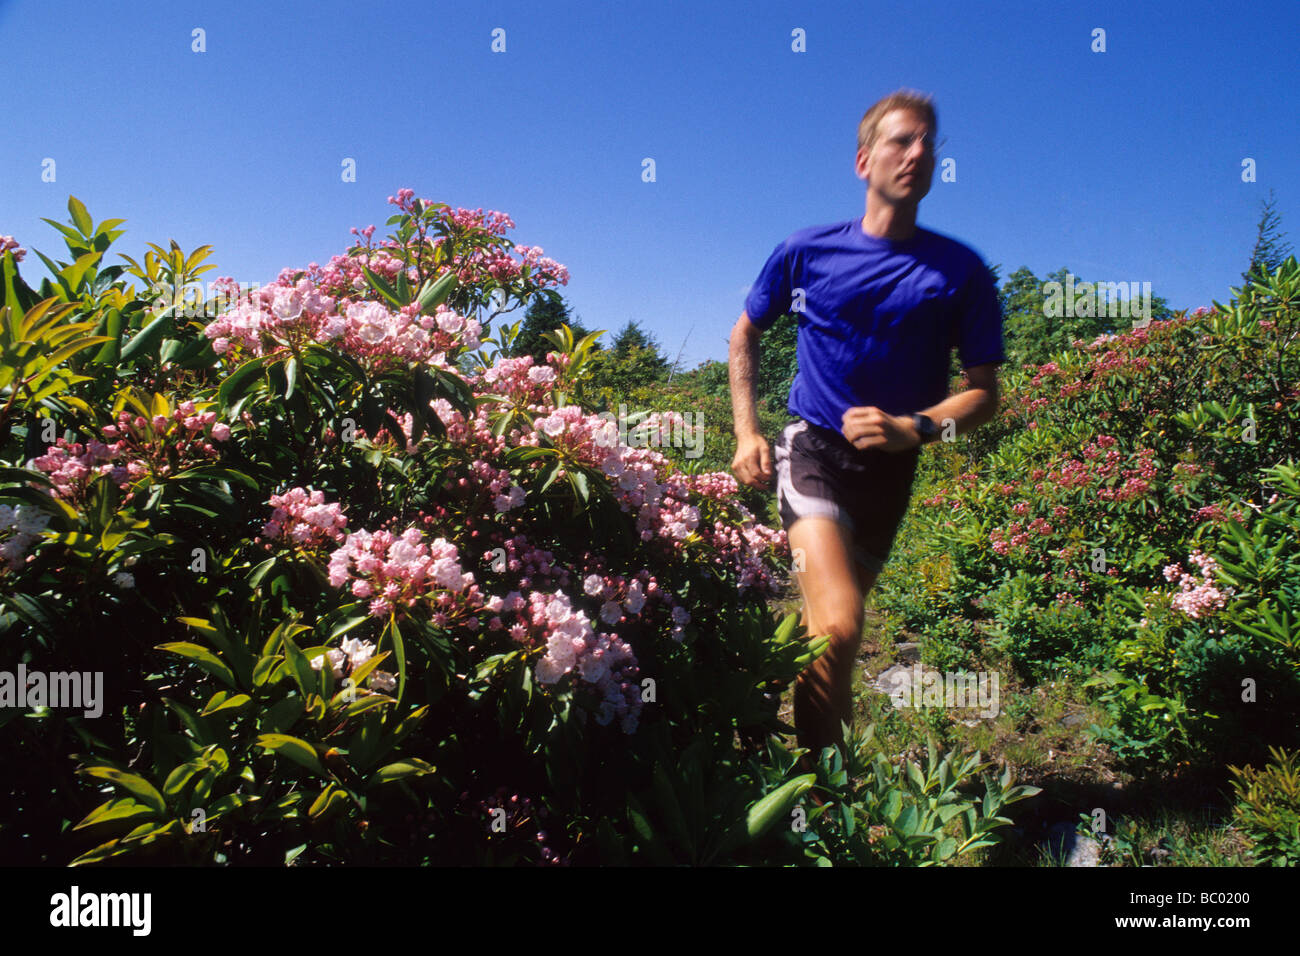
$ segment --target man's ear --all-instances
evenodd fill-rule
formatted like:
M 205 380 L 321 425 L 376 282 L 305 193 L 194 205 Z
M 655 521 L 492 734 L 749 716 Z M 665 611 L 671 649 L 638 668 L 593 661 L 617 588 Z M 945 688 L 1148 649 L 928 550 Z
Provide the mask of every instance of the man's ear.
M 866 181 L 865 168 L 865 163 L 866 153 L 865 149 L 860 149 L 855 156 L 855 161 L 854 166 L 855 176 L 861 180 Z

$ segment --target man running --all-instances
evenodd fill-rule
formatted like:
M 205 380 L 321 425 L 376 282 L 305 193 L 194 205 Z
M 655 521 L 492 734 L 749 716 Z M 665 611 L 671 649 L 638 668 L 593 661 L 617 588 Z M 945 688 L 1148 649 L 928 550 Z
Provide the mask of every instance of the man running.
M 830 648 L 799 676 L 793 700 L 798 743 L 815 759 L 824 746 L 843 743 L 840 723 L 851 723 L 852 667 L 863 636 L 864 602 L 885 563 L 907 505 L 922 443 L 969 431 L 995 416 L 998 402 L 997 364 L 1004 362 L 1001 312 L 991 275 L 978 254 L 960 242 L 916 225 L 919 201 L 929 192 L 935 165 L 936 112 L 929 97 L 903 89 L 872 105 L 859 124 L 856 175 L 867 182 L 865 217 L 796 231 L 776 247 L 751 289 L 730 338 L 730 382 L 738 447 L 731 467 L 740 482 L 770 489 L 774 465 L 755 412 L 759 336 L 784 313 L 796 314 L 798 370 L 789 394 L 788 411 L 794 418 L 784 429 L 775 448 L 776 492 L 803 601 L 802 621 L 810 635 L 830 634 Z M 970 387 L 948 397 L 950 349 L 956 345 Z

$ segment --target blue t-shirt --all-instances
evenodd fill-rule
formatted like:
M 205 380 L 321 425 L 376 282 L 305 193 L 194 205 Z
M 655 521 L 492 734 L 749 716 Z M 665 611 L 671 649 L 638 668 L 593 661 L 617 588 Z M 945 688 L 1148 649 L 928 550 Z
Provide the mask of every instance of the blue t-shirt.
M 889 415 L 911 415 L 947 398 L 950 349 L 956 345 L 963 367 L 1006 362 L 1002 339 L 1002 316 L 993 279 L 979 255 L 961 242 L 918 226 L 912 238 L 901 242 L 865 234 L 860 217 L 848 221 L 798 230 L 775 248 L 745 300 L 745 310 L 754 326 L 766 330 L 785 312 L 798 316 L 797 371 L 788 398 L 789 413 L 839 433 L 843 415 L 850 407 L 876 406 Z

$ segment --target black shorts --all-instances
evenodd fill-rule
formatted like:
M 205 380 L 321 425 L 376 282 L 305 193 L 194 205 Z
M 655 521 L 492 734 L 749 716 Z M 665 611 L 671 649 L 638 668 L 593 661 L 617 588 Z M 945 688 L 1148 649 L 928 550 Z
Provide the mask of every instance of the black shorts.
M 827 516 L 846 527 L 852 536 L 854 558 L 872 572 L 880 572 L 889 556 L 894 538 L 909 503 L 912 484 L 920 454 L 920 447 L 897 452 L 856 448 L 839 432 L 834 432 L 796 417 L 783 430 L 774 451 L 779 513 L 787 534 L 796 520 L 808 516 Z

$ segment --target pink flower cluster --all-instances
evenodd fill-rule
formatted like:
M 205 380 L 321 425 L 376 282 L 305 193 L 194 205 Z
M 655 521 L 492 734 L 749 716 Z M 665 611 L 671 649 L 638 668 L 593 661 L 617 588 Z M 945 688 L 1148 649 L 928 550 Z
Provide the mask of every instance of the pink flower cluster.
M 475 488 L 492 502 L 493 507 L 498 514 L 519 508 L 525 503 L 526 497 L 525 489 L 514 482 L 508 470 L 496 467 L 479 457 L 469 464 L 470 477 L 459 480 L 462 485 L 469 485 Z
M 563 676 L 575 670 L 584 682 L 591 684 L 603 697 L 596 716 L 597 723 L 605 725 L 618 718 L 623 731 L 629 734 L 635 732 L 642 703 L 637 682 L 638 666 L 631 648 L 615 634 L 596 633 L 585 613 L 572 607 L 568 597 L 562 592 L 546 593 L 535 591 L 529 595 L 528 606 L 533 628 L 541 630 L 547 650 L 536 666 L 536 677 L 543 684 L 554 684 Z
M 545 399 L 557 378 L 557 369 L 551 365 L 536 366 L 531 355 L 514 358 L 498 358 L 493 365 L 470 377 L 470 381 L 485 391 L 507 397 L 516 404 L 532 407 Z
M 342 542 L 345 537 L 346 519 L 342 513 L 340 503 L 325 503 L 323 492 L 295 487 L 280 495 L 273 495 L 267 503 L 274 508 L 271 519 L 263 526 L 262 534 L 269 539 L 286 541 L 305 548 L 316 548 L 328 542 Z
M 358 598 L 371 598 L 369 614 L 376 617 L 386 616 L 397 608 L 410 608 L 419 600 L 433 596 L 436 591 L 464 594 L 468 604 L 480 600 L 473 574 L 462 573 L 456 546 L 441 537 L 428 544 L 419 529 L 411 527 L 397 537 L 384 529 L 373 533 L 361 530 L 350 533 L 341 547 L 332 553 L 329 562 L 329 583 L 334 587 L 342 587 L 350 582 L 351 593 Z
M 407 454 L 413 454 L 417 449 L 416 444 L 410 439 L 414 432 L 414 419 L 410 412 L 397 412 L 391 408 L 387 410 L 397 422 L 401 430 L 399 435 L 392 435 L 387 425 L 380 427 L 374 437 L 374 444 L 379 445 L 391 443 L 403 448 Z M 364 429 L 357 429 L 359 437 L 366 437 Z
M 569 585 L 571 578 L 569 570 L 561 564 L 557 563 L 553 552 L 535 546 L 521 534 L 502 542 L 501 550 L 505 552 L 504 570 L 511 573 L 522 574 L 519 585 L 526 589 L 536 586 Z M 484 560 L 494 561 L 494 550 L 484 553 Z
M 1000 555 L 1007 555 L 1012 548 L 1018 548 L 1027 545 L 1030 539 L 1028 534 L 1024 530 L 1020 522 L 1012 522 L 1005 532 L 1001 529 L 992 529 L 989 534 L 991 550 Z
M 567 856 L 559 855 L 548 843 L 548 832 L 543 828 L 550 814 L 545 807 L 534 808 L 533 799 L 518 793 L 510 793 L 509 788 L 502 786 L 487 798 L 478 800 L 474 806 L 478 817 L 489 821 L 501 810 L 505 811 L 505 834 L 518 833 L 527 836 L 528 831 L 536 831 L 531 838 L 536 842 L 542 865 L 569 866 L 570 862 Z M 462 805 L 469 801 L 469 792 L 461 792 Z M 489 838 L 493 838 L 495 831 L 489 830 Z M 407 816 L 408 823 L 413 817 Z M 435 815 L 431 811 L 430 819 Z
M 90 481 L 98 474 L 105 474 L 123 490 L 132 482 L 146 476 L 165 477 L 200 461 L 218 457 L 219 453 L 212 443 L 227 441 L 230 436 L 230 425 L 216 421 L 216 413 L 209 411 L 199 412 L 193 400 L 179 404 L 170 417 L 155 415 L 151 421 L 123 410 L 115 423 L 101 428 L 101 436 L 109 442 L 91 439 L 84 445 L 58 438 L 45 454 L 32 459 L 30 466 L 46 473 L 54 484 L 56 496 L 78 504 L 83 502 Z
M 1133 469 L 1123 469 L 1121 475 L 1125 483 L 1119 488 L 1107 488 L 1099 489 L 1097 494 L 1100 499 L 1122 502 L 1133 500 L 1146 494 L 1152 488 L 1152 481 L 1157 477 L 1157 469 L 1154 463 L 1155 450 L 1147 448 L 1137 450 L 1137 467 Z M 1118 458 L 1118 453 L 1113 451 L 1108 454 L 1108 465 L 1110 455 L 1115 454 Z
M 1218 566 L 1213 559 L 1197 550 L 1190 555 L 1190 562 L 1199 568 L 1200 577 L 1184 571 L 1179 562 L 1164 567 L 1165 580 L 1176 582 L 1181 590 L 1173 597 L 1172 606 L 1190 618 L 1197 619 L 1205 612 L 1218 608 L 1223 608 L 1227 597 L 1235 592 L 1231 587 L 1221 590 L 1214 584 L 1214 574 Z
M 216 353 L 226 355 L 234 345 L 249 356 L 263 356 L 299 349 L 309 343 L 331 343 L 376 370 L 390 365 L 417 362 L 448 368 L 447 356 L 459 350 L 477 348 L 482 326 L 442 304 L 433 315 L 423 315 L 416 302 L 393 312 L 382 302 L 361 300 L 358 296 L 369 291 L 359 266 L 368 264 L 377 274 L 402 269 L 401 261 L 389 255 L 373 261 L 365 255 L 359 257 L 358 276 L 349 282 L 359 298 L 350 300 L 324 293 L 323 286 L 307 276 L 294 281 L 291 274 L 282 273 L 275 284 L 262 288 L 250 299 L 244 299 L 204 328 Z
M 26 250 L 22 248 L 12 236 L 4 235 L 0 235 L 0 255 L 7 251 L 11 251 L 16 262 L 21 262 L 25 258 Z
M 1218 502 L 1214 502 L 1213 505 L 1206 505 L 1196 510 L 1196 518 L 1197 522 L 1226 522 L 1227 515 L 1222 506 Z
M 459 280 L 464 283 L 477 283 L 489 278 L 505 285 L 527 276 L 540 284 L 567 284 L 570 277 L 567 269 L 558 262 L 542 256 L 543 248 L 520 245 L 512 248 L 524 258 L 516 262 L 500 242 L 473 248 L 468 255 L 458 257 L 455 263 Z M 508 228 L 516 228 L 516 224 L 507 214 L 496 211 L 483 212 L 482 206 L 474 210 L 431 205 L 426 199 L 421 204 L 432 207 L 434 228 L 448 235 L 458 237 L 477 235 L 503 237 Z M 388 202 L 411 216 L 416 214 L 416 200 L 412 188 L 399 189 L 397 196 L 388 198 Z M 444 236 L 428 242 L 430 247 L 435 247 L 444 241 Z M 423 237 L 424 220 L 417 220 Z
M 1113 348 L 1106 351 L 1111 352 L 1116 350 L 1144 344 L 1149 340 L 1149 327 L 1143 327 L 1118 335 L 1100 336 L 1086 346 L 1089 351 L 1094 351 L 1106 344 L 1113 344 Z M 1082 341 L 1076 340 L 1077 344 L 1083 345 Z
M 92 438 L 84 445 L 77 442 L 70 443 L 60 436 L 47 453 L 32 460 L 30 466 L 46 473 L 55 485 L 55 496 L 73 502 L 82 502 L 90 482 L 96 475 L 107 474 L 122 488 L 126 488 L 131 478 L 141 477 L 148 471 L 143 462 L 135 461 L 126 466 L 114 463 L 121 453 L 121 449 Z
M 763 556 L 785 546 L 784 535 L 757 524 L 743 506 L 740 527 L 720 522 L 702 525 L 699 507 L 691 503 L 690 498 L 708 488 L 731 489 L 735 480 L 728 475 L 700 476 L 676 476 L 659 480 L 667 468 L 667 458 L 650 448 L 631 448 L 619 442 L 616 423 L 599 415 L 585 413 L 577 406 L 564 406 L 535 421 L 536 431 L 517 436 L 518 445 L 540 444 L 539 434 L 586 464 L 600 469 L 607 477 L 622 510 L 636 514 L 635 528 L 641 540 L 648 542 L 658 538 L 679 549 L 693 533 L 699 533 L 702 546 L 714 553 L 716 563 L 729 565 L 739 572 L 742 590 L 750 587 L 775 588 L 777 583 L 763 562 Z M 663 428 L 668 419 L 655 418 L 650 424 Z
M 1054 362 L 1049 362 L 1038 367 L 1035 375 L 1031 382 L 1032 385 L 1037 386 L 1041 384 L 1044 379 L 1060 372 L 1059 366 Z

